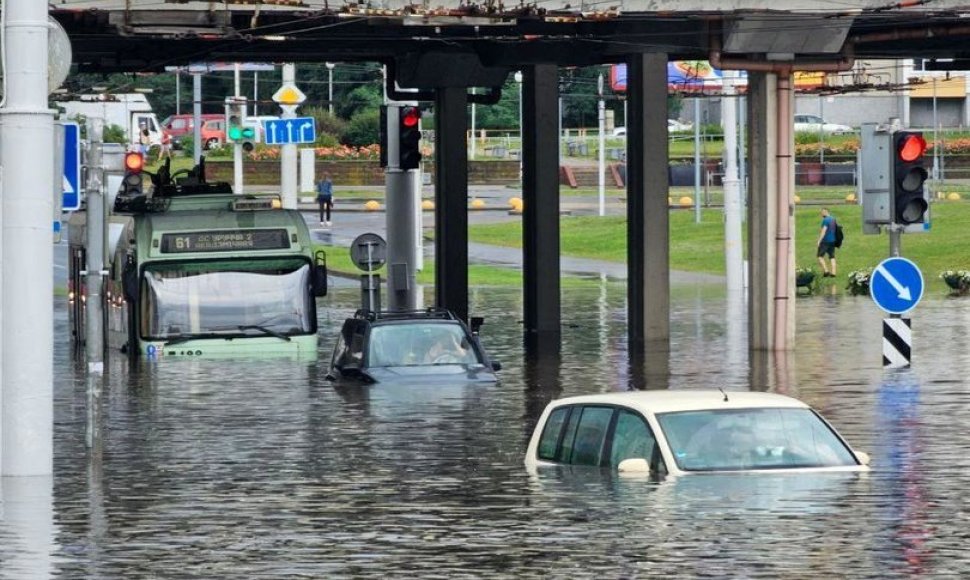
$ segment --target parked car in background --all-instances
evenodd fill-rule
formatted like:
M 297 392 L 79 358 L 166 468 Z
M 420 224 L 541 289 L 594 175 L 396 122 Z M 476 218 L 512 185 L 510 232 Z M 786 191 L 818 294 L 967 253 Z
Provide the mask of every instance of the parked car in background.
M 606 393 L 560 399 L 548 404 L 536 426 L 527 449 L 525 461 L 527 469 L 532 472 L 543 466 L 587 466 L 648 474 L 658 477 L 718 472 L 836 471 L 841 472 L 868 471 L 869 455 L 854 451 L 822 417 L 805 403 L 783 395 L 755 392 L 728 392 L 706 389 Z
M 693 129 L 692 124 L 683 122 L 673 119 L 668 119 L 668 132 L 688 131 Z M 616 127 L 613 131 L 613 136 L 626 136 L 626 127 Z
M 193 115 L 179 114 L 181 115 L 171 115 L 162 122 L 162 130 L 171 140 L 172 148 L 177 149 L 182 149 L 182 140 L 186 137 L 192 137 L 194 133 Z M 209 149 L 221 146 L 225 141 L 225 117 L 221 114 L 202 114 L 201 119 L 201 140 L 205 149 Z
M 808 132 L 817 133 L 822 132 L 832 134 L 844 134 L 853 132 L 854 128 L 850 126 L 826 122 L 821 117 L 814 115 L 794 115 L 794 132 Z

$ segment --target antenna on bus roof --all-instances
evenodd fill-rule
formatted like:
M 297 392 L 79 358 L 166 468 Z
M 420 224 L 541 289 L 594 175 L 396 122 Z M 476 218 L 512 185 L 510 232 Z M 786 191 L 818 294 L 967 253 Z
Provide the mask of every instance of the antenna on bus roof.
M 723 397 L 723 402 L 727 402 L 729 401 L 727 393 L 720 387 L 718 387 L 718 390 L 723 394 L 724 398 Z

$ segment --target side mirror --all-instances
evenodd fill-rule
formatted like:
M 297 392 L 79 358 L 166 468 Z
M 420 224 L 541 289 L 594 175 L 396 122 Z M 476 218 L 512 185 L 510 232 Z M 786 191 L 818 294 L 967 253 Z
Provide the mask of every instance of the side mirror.
M 864 452 L 858 451 L 854 451 L 855 456 L 861 465 L 866 466 L 870 464 L 871 459 L 869 454 Z
M 628 458 L 620 462 L 618 466 L 618 472 L 622 475 L 650 475 L 650 469 L 649 464 L 645 458 Z
M 484 317 L 470 317 L 470 329 L 473 334 L 478 334 L 481 327 L 484 323 Z
M 491 361 L 492 370 L 494 371 L 498 371 L 502 369 L 502 365 L 500 362 L 496 361 Z
M 136 301 L 138 292 L 138 272 L 132 256 L 128 256 L 122 272 L 122 288 L 125 299 L 131 302 Z
M 314 265 L 311 271 L 311 286 L 314 296 L 319 297 L 326 296 L 328 291 L 328 278 L 326 258 L 326 253 L 322 250 L 317 250 L 314 255 Z

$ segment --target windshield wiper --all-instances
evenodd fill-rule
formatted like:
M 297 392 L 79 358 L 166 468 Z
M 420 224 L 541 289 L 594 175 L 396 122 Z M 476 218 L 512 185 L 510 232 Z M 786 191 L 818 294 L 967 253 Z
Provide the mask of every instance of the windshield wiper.
M 202 333 L 200 334 L 180 334 L 166 340 L 164 346 L 171 346 L 198 339 L 223 338 L 232 338 L 231 336 L 227 336 L 223 333 Z
M 280 332 L 276 331 L 264 326 L 258 325 L 238 325 L 239 330 L 248 330 L 252 329 L 260 331 L 267 335 L 275 337 L 288 342 L 292 340 L 291 337 Z

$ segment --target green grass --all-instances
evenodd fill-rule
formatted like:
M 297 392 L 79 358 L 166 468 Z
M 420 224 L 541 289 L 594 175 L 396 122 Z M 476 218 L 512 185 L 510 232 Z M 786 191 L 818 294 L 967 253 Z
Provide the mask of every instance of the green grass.
M 903 235 L 902 254 L 919 265 L 924 274 L 929 292 L 943 293 L 948 289 L 939 277 L 941 271 L 949 269 L 970 269 L 970 204 L 958 202 L 932 204 L 932 228 L 928 233 Z M 672 210 L 670 214 L 670 263 L 672 269 L 720 274 L 724 273 L 723 234 L 723 215 L 720 209 L 704 209 L 701 224 L 695 224 L 693 210 Z M 564 217 L 561 221 L 561 246 L 563 255 L 624 262 L 626 258 L 626 230 L 624 217 Z M 863 235 L 861 229 L 861 207 L 856 205 L 833 206 L 829 208 L 843 226 L 846 237 L 845 245 L 837 254 L 839 283 L 843 284 L 849 271 L 872 267 L 888 256 L 888 235 Z M 820 225 L 820 206 L 801 206 L 796 209 L 796 266 L 820 270 L 815 255 L 816 242 Z M 521 247 L 521 221 L 470 226 L 470 240 L 477 242 L 509 247 Z
M 469 285 L 481 287 L 494 286 L 503 286 L 522 287 L 522 273 L 520 269 L 476 264 L 469 264 Z M 323 250 L 327 252 L 328 270 L 332 273 L 337 273 L 347 276 L 359 276 L 363 274 L 352 262 L 349 255 L 349 248 L 325 245 L 315 245 L 314 250 Z M 434 261 L 426 259 L 424 263 L 424 270 L 419 272 L 417 280 L 419 284 L 434 285 L 435 279 L 435 272 Z M 598 284 L 598 280 L 574 276 L 564 276 L 562 280 L 562 287 L 583 287 Z M 386 278 L 386 266 L 376 272 Z

